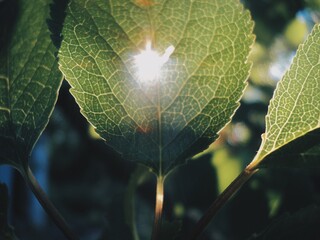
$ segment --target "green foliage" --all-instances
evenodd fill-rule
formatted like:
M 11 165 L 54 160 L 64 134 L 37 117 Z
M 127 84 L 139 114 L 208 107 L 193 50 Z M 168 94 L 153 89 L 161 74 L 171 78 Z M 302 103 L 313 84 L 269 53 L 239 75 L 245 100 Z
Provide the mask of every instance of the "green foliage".
M 249 239 L 250 240 L 284 240 L 291 239 L 289 240 L 312 239 L 318 239 L 320 236 L 319 223 L 320 225 L 320 208 L 317 206 L 311 206 L 304 209 L 299 210 L 299 211 L 292 214 L 287 214 L 274 221 L 271 225 L 260 234 Z
M 247 62 L 247 57 L 254 38 L 251 33 L 253 25 L 248 12 L 244 10 L 238 1 L 193 1 L 189 0 L 153 1 L 79 1 L 71 1 L 68 8 L 63 30 L 63 40 L 59 55 L 60 69 L 72 87 L 71 92 L 81 108 L 81 112 L 96 129 L 102 138 L 126 159 L 137 161 L 149 167 L 158 175 L 165 175 L 176 166 L 184 162 L 188 158 L 204 149 L 217 138 L 217 134 L 229 121 L 239 105 L 239 100 L 243 93 L 250 66 Z M 152 46 L 162 54 L 171 44 L 175 49 L 168 62 L 164 64 L 161 75 L 152 83 L 141 82 L 134 65 L 134 55 L 144 48 L 148 40 L 152 41 Z
M 46 126 L 57 99 L 62 76 L 58 69 L 55 46 L 59 48 L 59 59 L 60 69 L 71 86 L 71 91 L 83 114 L 92 126 L 91 133 L 95 131 L 113 148 L 122 154 L 123 158 L 144 164 L 162 179 L 172 170 L 216 140 L 220 131 L 230 120 L 239 106 L 250 70 L 250 65 L 247 60 L 254 38 L 252 34 L 253 24 L 249 12 L 244 10 L 239 0 L 97 0 L 71 0 L 67 8 L 63 28 L 51 29 L 55 42 L 51 40 L 48 25 L 51 7 L 51 16 L 57 13 L 61 19 L 65 1 L 57 1 L 52 7 L 49 0 L 20 0 L 10 11 L 0 10 L 0 164 L 8 164 L 17 168 L 23 173 L 32 173 L 28 167 L 28 159 L 34 145 Z M 199 160 L 189 164 L 189 171 L 174 175 L 169 183 L 169 192 L 175 192 L 178 215 L 194 222 L 197 210 L 203 210 L 216 192 L 208 182 L 219 182 L 218 192 L 228 186 L 229 190 L 218 197 L 218 207 L 212 209 L 214 213 L 255 173 L 255 168 L 275 166 L 319 166 L 320 144 L 320 88 L 319 84 L 320 62 L 320 25 L 316 25 L 304 44 L 300 46 L 290 68 L 278 85 L 270 104 L 266 121 L 266 129 L 259 152 L 234 185 L 225 183 L 231 180 L 225 177 L 239 172 L 244 158 L 223 148 L 216 150 L 212 162 L 207 154 L 206 164 L 198 165 Z M 113 236 L 129 236 L 129 229 L 134 240 L 150 234 L 151 226 L 141 236 L 135 211 L 136 205 L 143 206 L 147 200 L 134 202 L 134 196 L 142 183 L 149 179 L 149 170 L 141 167 L 132 176 L 128 184 L 124 202 L 113 199 L 107 193 L 101 197 L 100 190 L 96 192 L 79 184 L 74 173 L 70 175 L 79 187 L 64 191 L 73 197 L 72 204 L 79 199 L 77 193 L 87 195 L 78 202 L 82 212 L 82 203 L 95 197 L 104 202 L 117 202 L 108 211 L 111 231 L 103 233 L 107 239 L 109 232 L 118 232 Z M 286 237 L 299 236 L 300 232 L 289 231 L 310 220 L 318 223 L 319 208 L 311 208 L 279 221 L 263 233 L 257 239 L 274 239 L 285 229 Z M 281 211 L 281 205 L 285 197 L 273 191 L 267 191 L 263 188 L 260 198 L 254 197 L 239 203 L 236 208 L 240 220 L 252 210 L 256 209 L 267 214 L 267 201 L 262 211 L 262 195 L 269 195 L 272 217 Z M 136 60 L 138 55 L 144 53 L 144 48 L 157 51 L 162 60 L 159 75 L 155 74 L 158 69 L 151 69 L 156 76 L 141 77 Z M 60 216 L 42 195 L 34 178 L 23 174 L 28 183 L 44 205 L 51 216 L 69 239 L 75 238 Z M 7 189 L 0 183 L 0 238 L 16 239 L 7 221 Z M 164 218 L 157 239 L 173 239 L 182 231 L 189 232 L 189 226 L 180 224 L 186 220 L 167 222 Z M 302 3 L 298 1 L 294 11 L 288 12 L 285 1 L 271 1 L 276 7 L 276 15 L 286 16 L 290 21 Z M 271 62 L 266 46 L 257 45 L 256 58 Z M 108 182 L 109 191 L 120 192 L 123 184 L 113 184 L 111 175 L 101 186 Z M 286 35 L 296 37 L 297 24 L 295 19 L 287 30 Z M 294 46 L 303 39 L 307 26 L 301 23 L 301 34 L 291 42 Z M 188 192 L 179 195 L 173 185 L 179 186 L 178 179 Z M 101 162 L 91 170 L 106 175 Z M 283 22 L 269 32 L 282 30 L 287 23 Z M 249 216 L 250 226 L 259 226 L 259 222 Z M 261 82 L 261 67 L 253 76 Z M 258 190 L 259 184 L 255 182 L 250 191 Z M 74 144 L 79 157 L 84 150 L 78 151 L 80 145 Z M 107 158 L 102 150 L 99 156 L 89 158 Z M 3 21 L 2 14 L 10 17 L 10 21 Z M 117 173 L 125 171 L 121 165 Z M 302 234 L 312 232 L 304 228 Z M 270 65 L 265 65 L 265 70 L 270 71 Z M 124 210 L 123 217 L 118 206 Z M 91 180 L 91 173 L 86 173 Z M 151 215 L 149 208 L 146 215 Z M 229 142 L 221 137 L 221 141 Z
M 262 143 L 259 151 L 249 167 L 253 168 L 258 167 L 260 163 L 268 156 L 268 163 L 273 158 L 272 154 L 278 154 L 274 159 L 285 158 L 282 154 L 276 152 L 284 146 L 287 148 L 296 149 L 288 153 L 291 158 L 295 157 L 295 155 L 304 160 L 304 164 L 309 159 L 314 160 L 314 152 L 317 145 L 319 145 L 319 131 L 315 131 L 320 128 L 320 93 L 319 89 L 320 59 L 320 25 L 316 25 L 306 41 L 299 48 L 291 66 L 283 78 L 279 83 L 274 93 L 274 95 L 270 103 L 268 113 L 266 117 L 266 129 L 265 133 L 262 137 Z M 289 167 L 291 164 L 290 159 L 286 159 Z M 273 164 L 276 164 L 281 161 L 274 161 Z M 294 146 L 285 146 L 292 143 Z M 305 155 L 304 152 L 310 152 Z M 304 140 L 299 139 L 305 137 Z M 300 147 L 296 148 L 297 144 Z
M 50 115 L 56 102 L 59 88 L 62 80 L 62 76 L 58 69 L 55 54 L 56 50 L 52 43 L 46 20 L 49 18 L 49 0 L 19 1 L 19 9 L 14 9 L 14 12 L 18 12 L 15 24 L 8 22 L 6 26 L 2 26 L 1 39 L 2 44 L 0 55 L 0 163 L 13 165 L 19 169 L 25 166 L 34 145 L 47 124 Z

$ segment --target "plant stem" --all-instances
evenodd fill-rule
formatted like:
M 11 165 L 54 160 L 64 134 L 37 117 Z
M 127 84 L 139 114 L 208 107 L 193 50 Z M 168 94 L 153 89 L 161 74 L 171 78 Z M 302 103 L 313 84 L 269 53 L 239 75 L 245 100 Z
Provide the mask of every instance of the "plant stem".
M 157 177 L 156 197 L 155 210 L 155 214 L 153 230 L 152 235 L 152 240 L 157 240 L 159 237 L 160 232 L 161 228 L 162 216 L 163 207 L 164 191 L 164 179 L 162 176 L 158 176 L 160 177 Z
M 250 179 L 252 175 L 258 171 L 258 169 L 253 169 L 245 168 L 239 175 L 225 190 L 221 193 L 207 210 L 200 220 L 198 222 L 193 230 L 191 234 L 190 240 L 196 240 L 205 229 L 212 219 L 217 213 L 231 197 L 235 195 L 235 194 L 242 186 L 245 183 Z
M 125 193 L 124 210 L 125 216 L 125 220 L 131 231 L 133 240 L 140 240 L 138 233 L 138 232 L 135 219 L 135 191 L 136 193 L 138 187 L 146 180 L 150 173 L 150 171 L 145 167 L 141 165 L 137 165 L 136 169 L 135 170 L 131 176 Z
M 72 232 L 72 231 L 69 227 L 64 219 L 49 199 L 46 194 L 42 189 L 41 187 L 34 176 L 29 166 L 27 166 L 27 167 L 23 173 L 23 175 L 27 184 L 30 188 L 44 209 L 49 216 L 62 232 L 65 236 L 66 238 L 70 240 L 75 240 L 79 238 Z

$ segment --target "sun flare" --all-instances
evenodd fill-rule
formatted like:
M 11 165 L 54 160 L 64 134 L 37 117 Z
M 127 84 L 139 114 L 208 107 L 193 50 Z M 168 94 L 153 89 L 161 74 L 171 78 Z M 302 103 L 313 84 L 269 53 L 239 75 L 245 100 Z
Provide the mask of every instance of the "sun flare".
M 168 47 L 165 51 L 163 55 L 161 55 L 157 52 L 152 49 L 151 45 L 151 41 L 147 41 L 145 50 L 140 51 L 139 55 L 134 56 L 134 62 L 136 69 L 136 73 L 139 80 L 140 81 L 146 83 L 152 82 L 156 80 L 161 74 L 161 70 L 163 66 L 169 59 L 175 48 L 172 45 Z

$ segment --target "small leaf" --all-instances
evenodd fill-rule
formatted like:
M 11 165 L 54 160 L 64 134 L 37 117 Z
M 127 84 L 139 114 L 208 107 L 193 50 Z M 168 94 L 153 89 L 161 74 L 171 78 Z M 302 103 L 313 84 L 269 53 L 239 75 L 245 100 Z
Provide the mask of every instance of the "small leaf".
M 1 22 L 1 38 L 0 63 L 0 164 L 9 164 L 21 169 L 21 166 L 27 164 L 27 160 L 34 145 L 47 124 L 57 98 L 57 93 L 62 81 L 62 77 L 58 70 L 56 58 L 54 54 L 56 50 L 50 38 L 50 32 L 47 25 L 47 20 L 50 15 L 49 6 L 51 1 L 47 0 L 30 0 L 26 1 L 19 1 L 18 5 L 9 5 L 4 18 L 8 21 Z M 17 13 L 14 25 L 9 19 L 10 14 Z
M 89 1 L 75 0 L 69 4 L 63 30 L 63 40 L 59 55 L 60 69 L 71 86 L 71 92 L 79 105 L 82 113 L 95 128 L 100 136 L 126 159 L 137 161 L 149 167 L 158 175 L 165 175 L 177 165 L 184 163 L 186 159 L 203 150 L 217 138 L 217 134 L 226 124 L 239 106 L 239 100 L 243 93 L 250 66 L 247 62 L 247 57 L 254 38 L 252 32 L 253 25 L 248 11 L 244 11 L 238 0 L 219 1 L 197 0 L 156 0 L 152 1 L 104 0 Z
M 319 137 L 320 117 L 320 27 L 319 24 L 314 27 L 312 32 L 304 43 L 299 48 L 291 66 L 282 79 L 278 84 L 273 97 L 270 103 L 266 120 L 266 131 L 262 138 L 262 143 L 256 157 L 247 168 L 255 168 L 261 164 L 266 165 L 272 164 L 273 165 L 283 165 L 282 160 L 287 157 L 298 158 L 305 160 L 310 160 L 315 163 L 313 155 L 316 148 L 319 148 Z M 287 159 L 287 163 L 292 160 L 291 164 L 297 161 L 291 159 Z M 282 154 L 290 150 L 287 156 Z M 281 148 L 286 147 L 285 151 Z M 264 159 L 269 161 L 263 162 Z M 292 146 L 286 146 L 288 144 Z

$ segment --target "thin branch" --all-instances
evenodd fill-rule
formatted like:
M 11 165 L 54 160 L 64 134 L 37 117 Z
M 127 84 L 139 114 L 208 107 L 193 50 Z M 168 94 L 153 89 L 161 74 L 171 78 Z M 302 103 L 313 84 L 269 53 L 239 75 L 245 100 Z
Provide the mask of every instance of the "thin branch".
M 192 240 L 196 240 L 205 229 L 220 209 L 225 205 L 228 200 L 232 198 L 235 194 L 243 185 L 245 183 L 250 179 L 252 175 L 258 171 L 258 169 L 253 169 L 246 168 L 240 174 L 219 196 L 217 198 L 207 210 L 202 217 L 198 222 L 192 232 L 189 239 Z
M 59 212 L 52 203 L 47 196 L 45 192 L 44 192 L 34 176 L 29 166 L 28 166 L 25 171 L 21 172 L 27 184 L 30 188 L 44 209 L 49 216 L 62 232 L 65 236 L 66 238 L 70 240 L 75 240 L 79 238 L 72 232 L 72 231 L 69 227 L 64 219 Z

